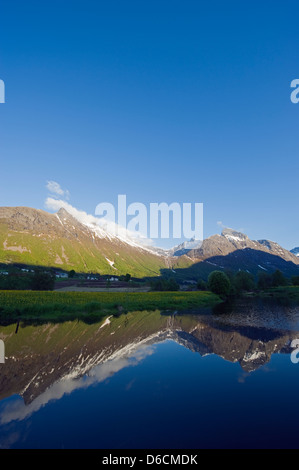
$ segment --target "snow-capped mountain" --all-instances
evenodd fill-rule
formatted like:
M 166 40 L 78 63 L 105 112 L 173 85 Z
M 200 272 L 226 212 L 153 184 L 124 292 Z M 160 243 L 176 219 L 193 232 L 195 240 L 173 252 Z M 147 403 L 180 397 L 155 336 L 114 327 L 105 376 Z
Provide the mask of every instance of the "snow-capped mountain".
M 186 254 L 191 250 L 195 249 L 199 249 L 202 243 L 202 241 L 201 240 L 197 240 L 193 238 L 188 241 L 184 241 L 184 242 L 178 245 L 167 251 L 168 256 L 181 256 Z
M 295 256 L 275 242 L 267 240 L 251 240 L 247 235 L 229 228 L 225 228 L 220 235 L 215 235 L 208 238 L 203 241 L 200 246 L 189 250 L 187 254 L 191 257 L 201 259 L 205 259 L 216 256 L 225 256 L 239 250 L 250 249 L 255 251 L 268 253 L 280 257 L 286 261 L 290 261 L 294 263 L 299 263 Z
M 99 225 L 96 218 L 72 208 L 72 215 L 64 207 L 54 214 L 26 207 L 0 207 L 0 263 L 16 263 L 60 268 L 68 271 L 72 269 L 78 272 L 94 272 L 117 275 L 129 273 L 137 277 L 154 277 L 170 270 L 171 275 L 196 279 L 202 277 L 206 278 L 211 271 L 216 269 L 247 270 L 255 274 L 260 270 L 272 272 L 278 268 L 287 276 L 298 274 L 299 258 L 298 254 L 284 249 L 276 243 L 268 240 L 252 241 L 243 233 L 230 229 L 224 229 L 221 235 L 214 235 L 202 241 L 193 239 L 184 242 L 170 250 L 165 250 L 144 244 L 125 230 L 120 230 L 115 234 L 109 226 Z
M 183 259 L 190 263 L 188 269 L 178 269 L 175 265 L 175 269 L 177 277 L 182 276 L 194 279 L 202 278 L 207 279 L 209 273 L 214 270 L 228 270 L 232 271 L 245 270 L 255 275 L 262 271 L 271 273 L 278 269 L 282 271 L 285 276 L 299 275 L 299 257 L 283 248 L 277 243 L 267 240 L 252 240 L 246 235 L 240 232 L 227 228 L 222 231 L 221 235 L 214 235 L 204 240 L 199 248 L 190 249 L 183 255 L 179 257 L 181 264 Z
M 166 266 L 164 258 L 158 253 L 154 252 L 122 233 L 115 235 L 108 230 L 96 224 L 92 216 L 83 218 L 80 214 L 77 218 L 63 208 L 54 214 L 41 210 L 25 207 L 0 207 L 0 263 L 19 263 L 55 267 L 67 270 L 73 269 L 78 272 L 96 272 L 112 274 L 124 274 L 128 272 L 134 276 L 159 275 L 160 269 Z

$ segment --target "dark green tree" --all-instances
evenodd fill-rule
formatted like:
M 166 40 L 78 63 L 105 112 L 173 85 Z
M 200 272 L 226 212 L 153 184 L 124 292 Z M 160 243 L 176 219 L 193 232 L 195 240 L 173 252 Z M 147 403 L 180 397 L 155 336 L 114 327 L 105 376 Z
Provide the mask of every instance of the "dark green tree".
M 258 281 L 257 283 L 258 289 L 263 290 L 268 289 L 272 287 L 272 276 L 269 274 L 264 272 L 260 272 L 258 275 Z
M 204 280 L 200 279 L 199 279 L 197 283 L 197 289 L 201 291 L 206 291 L 207 289 L 207 284 Z
M 54 289 L 55 281 L 55 277 L 51 274 L 44 272 L 40 271 L 36 271 L 32 279 L 32 284 L 31 286 L 32 290 L 45 291 L 52 290 Z
M 22 276 L 12 273 L 7 276 L 0 276 L 0 289 L 7 290 L 26 290 L 31 289 L 32 281 L 32 275 Z
M 70 278 L 74 278 L 76 273 L 74 269 L 73 269 L 69 271 L 68 276 Z
M 167 289 L 165 290 L 174 291 L 178 291 L 179 289 L 179 285 L 174 279 L 170 279 L 168 280 Z
M 245 271 L 239 271 L 235 276 L 233 280 L 234 286 L 237 292 L 246 291 L 251 291 L 255 288 L 255 284 L 253 275 L 252 274 Z
M 280 270 L 276 270 L 272 275 L 272 287 L 276 287 L 283 286 L 287 285 L 287 281 L 286 279 Z
M 179 289 L 179 284 L 173 279 L 162 279 L 162 278 L 151 282 L 151 289 L 155 291 L 178 291 Z
M 225 296 L 229 294 L 231 286 L 230 280 L 229 279 L 227 275 L 221 271 L 214 271 L 209 275 L 208 280 L 208 286 L 211 291 L 216 294 L 221 296 Z

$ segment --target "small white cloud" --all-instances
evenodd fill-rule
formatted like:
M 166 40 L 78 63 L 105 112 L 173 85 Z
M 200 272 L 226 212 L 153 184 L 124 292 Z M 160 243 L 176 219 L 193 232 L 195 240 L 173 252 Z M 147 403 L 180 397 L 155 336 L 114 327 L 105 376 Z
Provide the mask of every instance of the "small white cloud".
M 224 229 L 228 227 L 222 223 L 224 222 L 220 221 L 217 221 L 217 225 L 222 229 Z
M 60 184 L 54 181 L 48 181 L 46 186 L 49 192 L 53 195 L 54 195 L 65 198 L 65 199 L 69 199 L 70 195 L 69 191 L 67 190 L 63 190 L 60 185 Z

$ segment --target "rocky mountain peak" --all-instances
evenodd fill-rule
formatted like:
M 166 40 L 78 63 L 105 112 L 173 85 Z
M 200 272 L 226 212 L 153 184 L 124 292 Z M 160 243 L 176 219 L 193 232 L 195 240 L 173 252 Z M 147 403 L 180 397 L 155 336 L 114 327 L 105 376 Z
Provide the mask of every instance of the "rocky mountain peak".
M 224 230 L 223 228 L 221 235 L 230 241 L 235 242 L 247 241 L 248 239 L 247 235 L 243 234 L 243 233 L 230 228 L 225 228 Z
M 57 215 L 58 215 L 62 217 L 63 216 L 69 216 L 70 214 L 62 207 L 58 210 Z
M 56 214 L 60 220 L 61 222 L 71 224 L 74 228 L 74 226 L 78 228 L 78 227 L 82 228 L 82 224 L 71 214 L 64 208 L 62 206 Z

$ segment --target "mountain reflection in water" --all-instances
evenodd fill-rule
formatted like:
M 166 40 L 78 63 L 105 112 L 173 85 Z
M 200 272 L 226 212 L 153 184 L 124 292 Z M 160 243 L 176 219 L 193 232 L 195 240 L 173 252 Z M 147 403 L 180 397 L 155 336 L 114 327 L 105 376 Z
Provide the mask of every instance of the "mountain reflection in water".
M 0 326 L 0 338 L 5 342 L 6 360 L 0 369 L 0 426 L 5 426 L 12 422 L 25 420 L 49 403 L 70 394 L 76 390 L 83 390 L 107 380 L 124 369 L 140 365 L 148 357 L 155 354 L 156 346 L 166 341 L 172 341 L 203 357 L 214 354 L 239 367 L 241 373 L 252 373 L 269 362 L 274 353 L 289 354 L 291 341 L 299 336 L 299 309 L 245 302 L 237 304 L 232 309 L 224 307 L 224 312 L 218 309 L 212 312 L 167 315 L 162 312 L 136 312 L 107 319 L 91 325 L 76 321 L 57 324 L 47 324 L 36 326 L 20 326 L 16 335 L 16 325 Z

